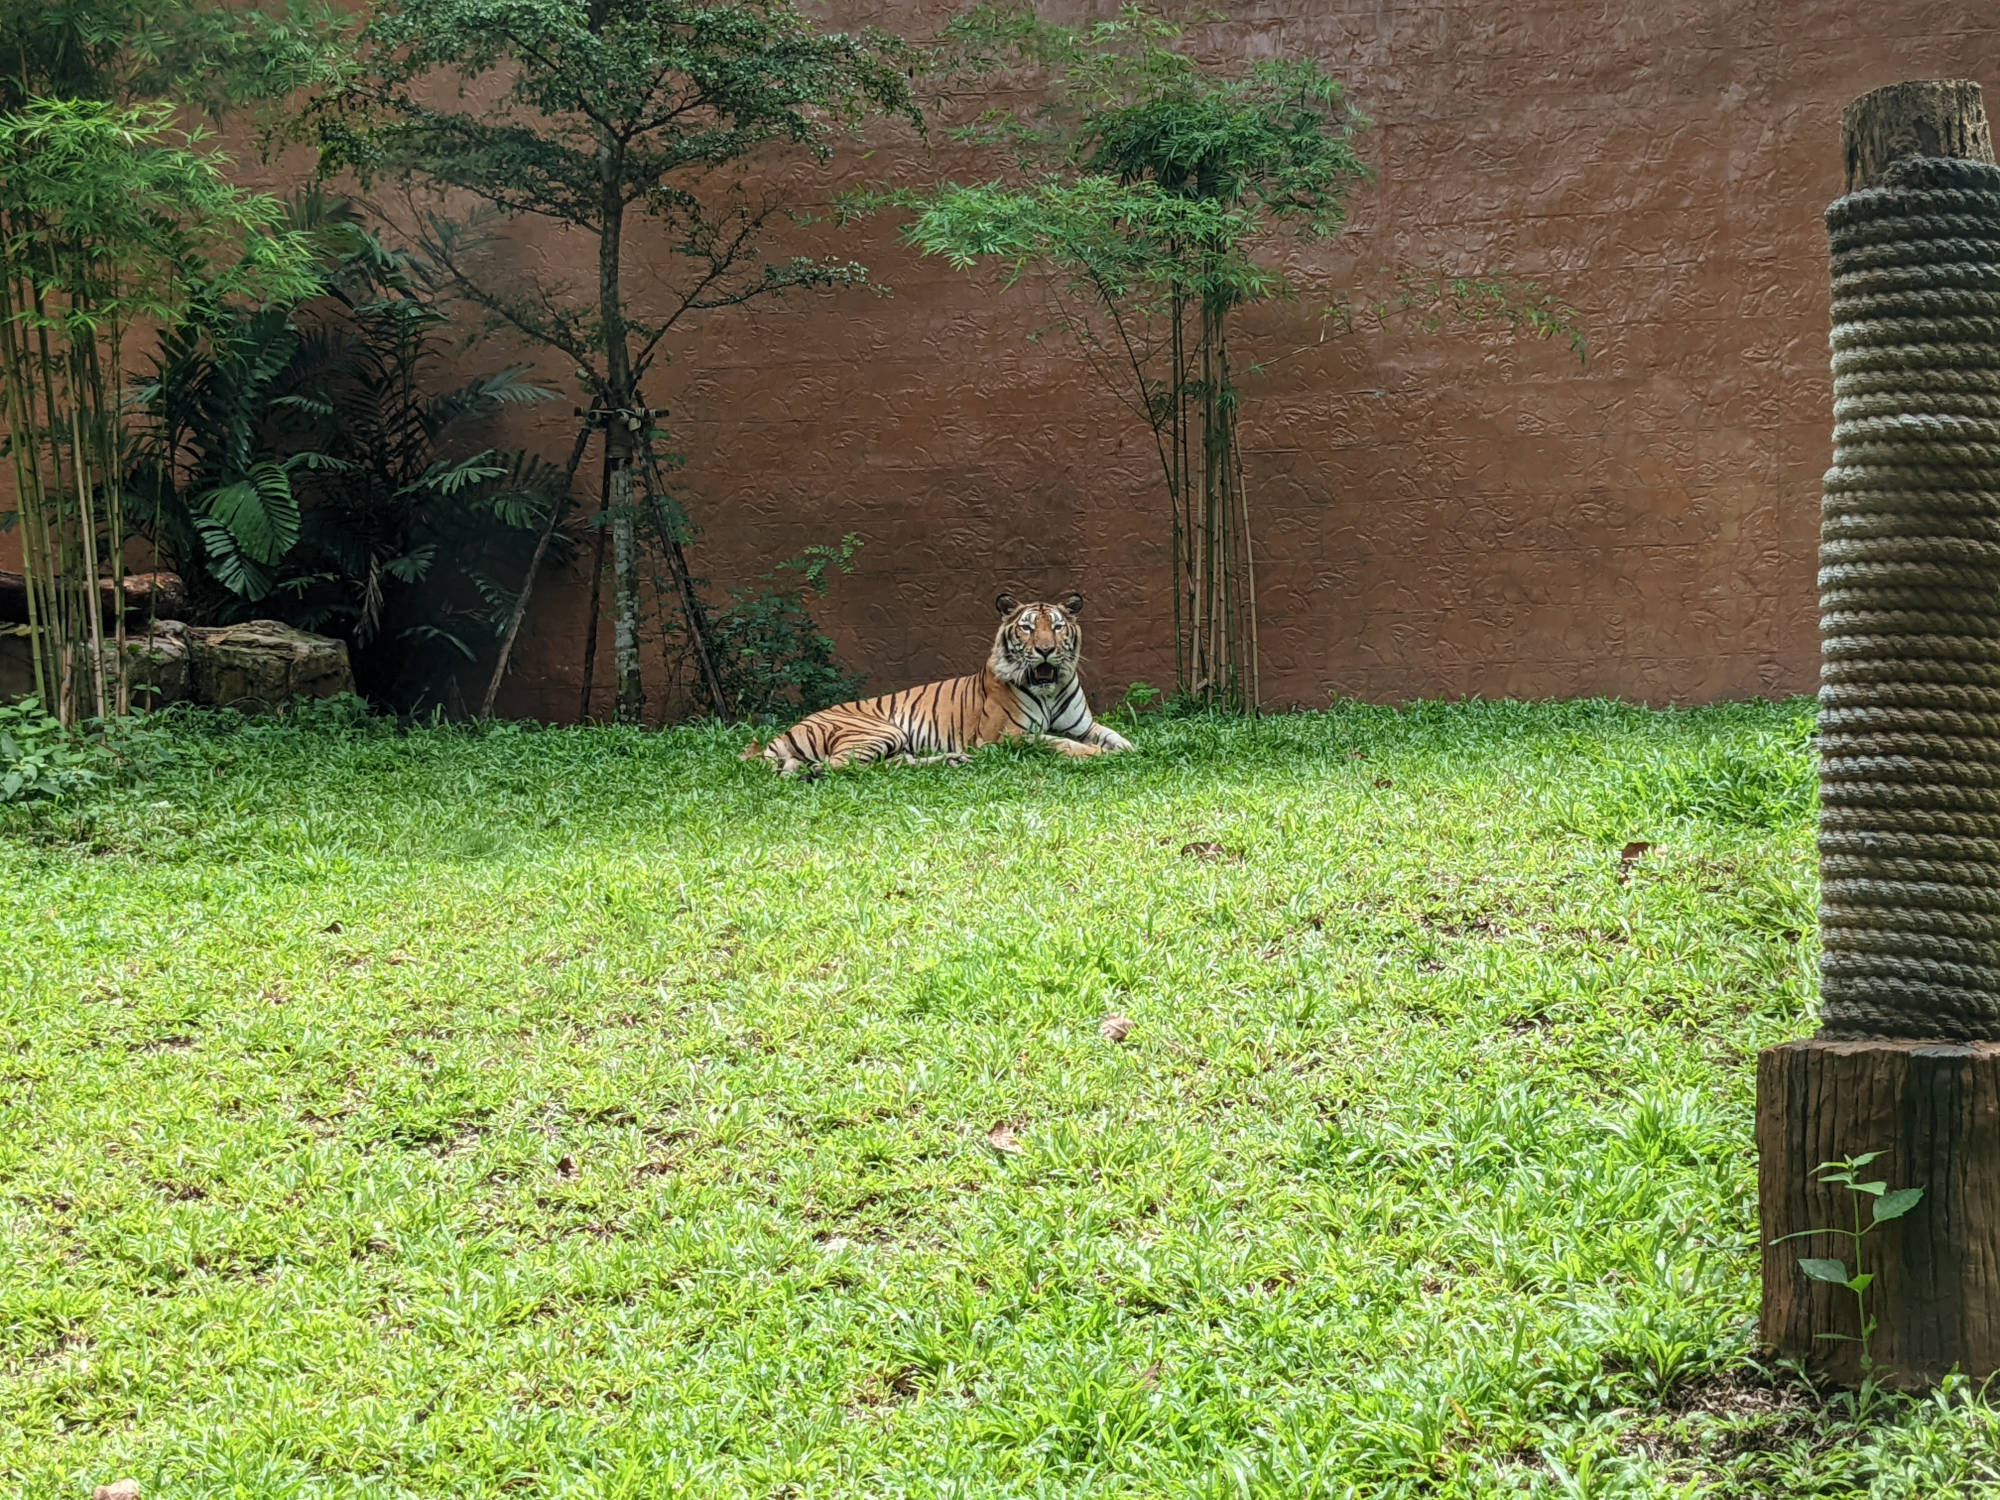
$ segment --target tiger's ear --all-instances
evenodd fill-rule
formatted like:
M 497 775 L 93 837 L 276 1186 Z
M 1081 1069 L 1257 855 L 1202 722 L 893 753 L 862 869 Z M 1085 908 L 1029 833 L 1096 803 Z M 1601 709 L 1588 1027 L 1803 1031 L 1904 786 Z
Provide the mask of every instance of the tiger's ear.
M 998 613 L 1003 616 L 1011 614 L 1019 607 L 1017 602 L 1012 594 L 1003 592 L 997 596 L 996 605 Z
M 1084 609 L 1084 599 L 1079 593 L 1071 593 L 1063 602 L 1063 607 L 1068 614 L 1075 616 L 1080 616 Z

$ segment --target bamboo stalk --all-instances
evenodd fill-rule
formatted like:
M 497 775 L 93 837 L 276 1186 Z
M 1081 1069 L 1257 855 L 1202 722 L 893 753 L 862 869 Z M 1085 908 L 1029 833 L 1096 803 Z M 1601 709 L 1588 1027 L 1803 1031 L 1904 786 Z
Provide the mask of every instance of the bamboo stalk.
M 45 563 L 53 604 L 54 631 L 52 639 L 58 662 L 56 703 L 52 705 L 58 720 L 68 727 L 77 719 L 75 644 L 81 630 L 78 606 L 69 583 L 78 567 L 73 527 L 65 525 L 62 505 L 50 502 L 47 513 L 50 517 Z M 31 280 L 35 312 L 35 330 L 44 418 L 41 429 L 49 454 L 51 473 L 45 500 L 65 494 L 69 481 L 65 476 L 64 451 L 58 438 L 60 409 L 54 381 L 56 358 L 49 339 L 50 318 L 44 288 Z M 46 247 L 50 280 L 54 280 L 54 247 Z
M 127 652 L 125 542 L 122 479 L 123 457 L 114 387 L 111 405 L 105 403 L 106 387 L 103 362 L 95 341 L 90 347 L 93 387 L 97 394 L 101 416 L 100 445 L 114 616 L 115 715 L 123 717 L 130 713 L 131 671 Z M 113 371 L 122 367 L 123 321 L 114 313 L 106 322 Z
M 1185 300 L 1176 281 L 1171 306 L 1172 451 L 1173 571 L 1176 693 L 1190 693 L 1191 570 L 1187 565 L 1190 542 L 1186 452 L 1186 413 L 1187 391 L 1185 341 Z
M 96 546 L 96 518 L 92 500 L 91 474 L 84 431 L 86 391 L 80 378 L 81 354 L 73 348 L 70 361 L 70 426 L 72 450 L 72 472 L 77 498 L 77 532 L 81 556 L 80 583 L 91 595 L 86 613 L 85 634 L 91 661 L 89 680 L 93 690 L 94 717 L 106 717 L 108 690 L 103 667 L 101 610 L 97 607 L 98 560 Z
M 1240 442 L 1232 431 L 1232 451 L 1235 462 L 1235 477 L 1242 518 L 1249 634 L 1249 654 L 1251 693 L 1249 706 L 1253 715 L 1261 713 L 1261 666 L 1258 627 L 1258 601 L 1252 532 L 1246 482 L 1244 477 Z
M 0 281 L 0 359 L 4 359 L 5 396 L 10 437 L 10 457 L 15 474 L 22 536 L 24 583 L 29 631 L 32 676 L 37 696 L 48 709 L 54 706 L 56 684 L 45 636 L 50 620 L 50 601 L 45 597 L 46 505 L 42 482 L 39 441 L 32 414 L 33 389 L 26 350 L 19 335 L 16 277 L 10 274 Z

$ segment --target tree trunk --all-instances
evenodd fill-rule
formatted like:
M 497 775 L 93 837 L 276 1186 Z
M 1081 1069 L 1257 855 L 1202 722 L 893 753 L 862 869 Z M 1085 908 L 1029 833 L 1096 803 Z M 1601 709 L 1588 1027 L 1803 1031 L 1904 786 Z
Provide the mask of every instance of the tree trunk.
M 639 587 L 633 475 L 640 425 L 646 420 L 634 384 L 622 303 L 622 233 L 625 208 L 624 146 L 605 125 L 599 127 L 601 217 L 599 249 L 601 336 L 604 340 L 607 495 L 614 577 L 614 665 L 617 722 L 637 725 L 643 719 L 644 695 L 639 649 Z
M 1916 82 L 1877 91 L 1851 104 L 1842 121 L 1850 193 L 1827 210 L 1833 254 L 1834 463 L 1825 480 L 1822 529 L 1821 853 L 1822 1029 L 1817 1038 L 1768 1049 L 1759 1060 L 1757 1122 L 1765 1342 L 1839 1381 L 1863 1377 L 1855 1294 L 1805 1278 L 1799 1257 L 1840 1258 L 1841 1241 L 1818 1237 L 1773 1244 L 1783 1234 L 1852 1225 L 1850 1194 L 1816 1180 L 1820 1163 L 1880 1151 L 1864 1176 L 1924 1193 L 1912 1212 L 1868 1235 L 1867 1313 L 1876 1320 L 1872 1357 L 1898 1384 L 1924 1384 L 1957 1367 L 1976 1380 L 2000 1370 L 2000 1045 L 2000 896 L 2000 551 L 1992 517 L 2000 512 L 2000 468 L 1989 457 L 2000 427 L 1965 390 L 2000 396 L 2000 338 L 1971 318 L 1938 319 L 1935 305 L 1987 298 L 2000 262 L 2000 184 L 1976 84 Z
M 609 542 L 608 517 L 610 491 L 609 482 L 609 450 L 601 468 L 598 511 L 583 659 L 579 722 L 589 722 L 595 675 L 595 664 L 602 612 L 602 588 Z
M 1879 185 L 1890 164 L 1905 156 L 1947 157 L 1990 163 L 1996 159 L 1979 84 L 1966 80 L 1918 80 L 1882 87 L 1853 101 L 1843 113 L 1842 126 L 1846 193 Z
M 639 580 L 636 542 L 632 456 L 628 446 L 614 445 L 610 474 L 610 519 L 614 582 L 614 663 L 616 687 L 616 718 L 620 724 L 637 724 L 642 721 L 645 703 L 639 647 Z M 613 422 L 623 421 L 622 413 Z
M 127 620 L 178 619 L 186 604 L 184 583 L 178 575 L 168 572 L 126 574 L 123 579 L 124 614 Z M 28 577 L 0 569 L 0 621 L 27 623 L 32 621 Z M 117 579 L 99 579 L 99 603 L 107 618 L 116 618 L 118 611 Z

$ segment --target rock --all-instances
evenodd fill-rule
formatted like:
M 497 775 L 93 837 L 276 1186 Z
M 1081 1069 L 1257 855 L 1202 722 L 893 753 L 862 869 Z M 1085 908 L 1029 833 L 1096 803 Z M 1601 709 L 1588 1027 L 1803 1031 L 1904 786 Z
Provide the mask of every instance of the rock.
M 93 1500 L 140 1500 L 141 1488 L 136 1480 L 128 1478 L 110 1484 L 97 1486 L 93 1492 Z
M 295 697 L 328 698 L 356 690 L 345 642 L 301 631 L 277 621 L 255 620 L 229 626 L 187 627 L 192 669 L 193 695 L 198 702 L 217 707 L 237 707 L 253 712 L 281 707 Z
M 180 621 L 156 620 L 150 633 L 129 635 L 125 646 L 131 689 L 131 703 L 135 709 L 156 708 L 189 699 L 193 692 L 190 628 Z
M 136 710 L 187 700 L 193 691 L 187 626 L 178 621 L 159 620 L 150 633 L 136 632 L 129 635 L 125 646 L 132 690 L 131 703 Z M 16 700 L 35 692 L 32 647 L 27 626 L 0 624 L 0 703 Z M 116 645 L 108 641 L 105 648 L 107 674 L 115 673 Z
M 132 633 L 126 644 L 133 708 L 146 709 L 183 701 L 260 712 L 280 708 L 297 696 L 326 698 L 355 691 L 345 642 L 265 620 L 226 626 L 195 626 L 159 619 L 148 633 Z M 0 624 L 0 702 L 24 697 L 33 691 L 32 655 L 27 627 Z M 106 642 L 107 671 L 113 669 L 115 646 Z

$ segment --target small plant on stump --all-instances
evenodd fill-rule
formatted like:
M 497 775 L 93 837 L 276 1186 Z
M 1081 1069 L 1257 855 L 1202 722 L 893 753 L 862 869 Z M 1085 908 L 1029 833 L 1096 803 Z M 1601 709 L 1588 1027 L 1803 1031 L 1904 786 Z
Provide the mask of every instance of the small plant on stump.
M 1876 1322 L 1869 1310 L 1868 1293 L 1876 1274 L 1866 1269 L 1864 1238 L 1881 1224 L 1903 1217 L 1923 1198 L 1923 1188 L 1914 1186 L 1890 1191 L 1885 1180 L 1858 1181 L 1859 1172 L 1881 1156 L 1881 1152 L 1870 1152 L 1851 1158 L 1821 1164 L 1814 1170 L 1819 1181 L 1848 1188 L 1853 1216 L 1852 1228 L 1824 1228 L 1794 1232 L 1771 1243 L 1825 1234 L 1846 1239 L 1853 1264 L 1851 1273 L 1845 1259 L 1798 1257 L 1798 1266 L 1810 1279 L 1845 1288 L 1856 1297 L 1859 1334 L 1819 1333 L 1818 1338 L 1859 1342 L 1862 1375 L 1861 1402 L 1864 1411 L 1871 1405 L 1878 1386 L 1870 1345 Z M 1867 1224 L 1862 1223 L 1862 1200 L 1872 1200 Z

